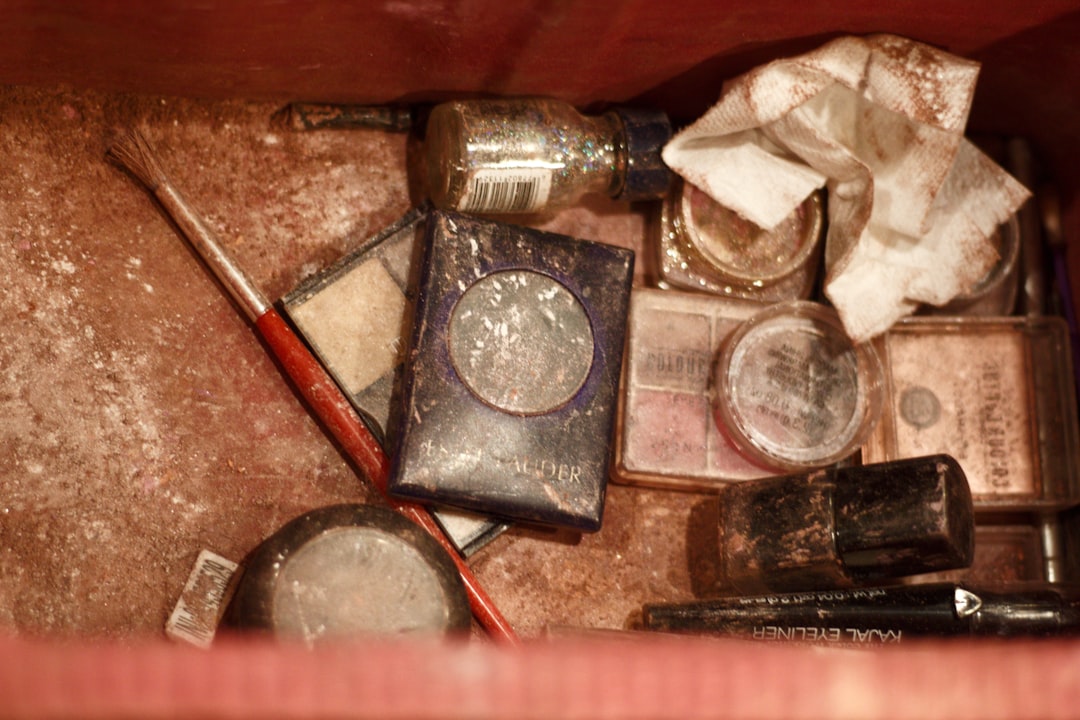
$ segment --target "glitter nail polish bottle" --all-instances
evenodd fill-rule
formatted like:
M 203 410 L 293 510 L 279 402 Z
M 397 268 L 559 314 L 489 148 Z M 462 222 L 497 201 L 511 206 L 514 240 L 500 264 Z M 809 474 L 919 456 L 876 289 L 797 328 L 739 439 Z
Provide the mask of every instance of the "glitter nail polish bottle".
M 540 98 L 455 101 L 441 104 L 431 110 L 425 136 L 428 189 L 433 205 L 442 209 L 481 213 L 526 213 L 568 206 L 587 193 L 602 193 L 629 201 L 658 198 L 666 194 L 672 175 L 660 158 L 661 149 L 671 136 L 671 124 L 663 112 L 622 107 L 597 116 L 584 116 L 566 102 Z

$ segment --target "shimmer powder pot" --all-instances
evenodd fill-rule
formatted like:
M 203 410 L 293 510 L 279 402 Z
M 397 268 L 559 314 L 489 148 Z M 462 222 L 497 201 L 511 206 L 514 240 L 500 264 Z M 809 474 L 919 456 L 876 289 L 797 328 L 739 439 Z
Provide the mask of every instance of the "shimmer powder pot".
M 774 283 L 805 265 L 817 247 L 821 233 L 822 217 L 820 197 L 816 194 L 773 230 L 763 230 L 713 200 L 693 184 L 683 183 L 680 199 L 681 222 L 690 242 L 722 275 L 745 285 L 764 285 Z
M 741 453 L 768 468 L 787 469 L 822 467 L 847 458 L 858 449 L 876 424 L 882 404 L 882 370 L 876 353 L 870 344 L 856 345 L 848 338 L 834 309 L 808 301 L 794 301 L 770 306 L 743 323 L 725 342 L 715 365 L 713 407 L 718 424 Z
M 925 314 L 948 316 L 1005 316 L 1013 313 L 1019 290 L 1020 254 L 1022 240 L 1018 217 L 1015 215 L 998 227 L 989 239 L 999 254 L 998 262 L 967 292 L 960 295 L 941 307 L 925 306 L 919 311 Z
M 496 516 L 591 531 L 599 529 L 604 501 L 633 262 L 632 250 L 442 211 L 432 213 L 428 226 L 409 362 L 403 380 L 400 442 L 391 471 L 389 491 L 397 497 L 449 505 Z
M 716 294 L 774 302 L 808 298 L 812 293 L 821 256 L 824 221 L 823 193 L 814 193 L 777 227 L 768 230 L 760 228 L 714 200 L 691 183 L 679 182 L 671 196 L 661 205 L 657 222 L 660 286 L 667 288 L 700 290 Z
M 223 622 L 230 628 L 268 631 L 280 639 L 299 640 L 310 645 L 331 640 L 370 635 L 442 635 L 467 632 L 472 623 L 466 592 L 451 558 L 438 542 L 409 520 L 386 508 L 363 505 L 337 505 L 314 510 L 289 522 L 257 547 L 248 558 Z

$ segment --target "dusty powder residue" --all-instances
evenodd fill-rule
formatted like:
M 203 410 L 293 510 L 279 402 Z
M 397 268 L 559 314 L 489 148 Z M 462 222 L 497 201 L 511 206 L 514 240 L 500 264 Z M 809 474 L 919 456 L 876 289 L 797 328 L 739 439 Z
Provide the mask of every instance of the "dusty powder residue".
M 276 277 L 335 253 L 348 234 L 399 212 L 408 205 L 403 172 L 365 169 L 368 157 L 398 158 L 404 151 L 404 140 L 387 136 L 314 134 L 267 144 L 270 105 L 107 97 L 57 90 L 6 90 L 1 94 L 0 179 L 0 270 L 6 282 L 0 312 L 0 441 L 6 460 L 0 485 L 0 624 L 29 633 L 158 634 L 198 551 L 205 546 L 238 560 L 261 535 L 311 505 L 367 496 L 355 476 L 303 409 L 254 335 L 139 185 L 103 160 L 106 140 L 113 127 L 139 124 L 159 144 L 169 173 L 255 279 L 271 295 L 281 289 Z
M 0 89 L 0 275 L 0 444 L 5 460 L 0 475 L 0 625 L 11 632 L 57 636 L 159 636 L 201 549 L 209 549 L 235 561 L 289 519 L 317 506 L 372 497 L 294 393 L 252 330 L 138 183 L 102 159 L 111 130 L 137 125 L 152 139 L 172 180 L 270 299 L 277 297 L 403 214 L 410 205 L 405 136 L 372 131 L 291 132 L 270 124 L 277 103 L 218 102 L 100 95 L 61 89 Z M 619 627 L 641 602 L 689 599 L 683 520 L 695 496 L 611 488 L 603 530 L 587 537 L 517 527 L 473 559 L 479 577 L 509 620 L 526 636 L 550 624 Z M 526 220 L 579 236 L 619 244 L 636 244 L 642 236 L 642 215 L 605 200 L 561 214 Z
M 514 619 L 519 632 L 530 637 L 551 628 L 632 628 L 642 605 L 656 597 L 693 597 L 688 567 L 686 540 L 691 506 L 702 501 L 701 495 L 609 486 L 603 529 L 597 534 L 578 535 L 568 532 L 517 528 L 478 553 L 472 564 L 477 576 L 507 616 Z

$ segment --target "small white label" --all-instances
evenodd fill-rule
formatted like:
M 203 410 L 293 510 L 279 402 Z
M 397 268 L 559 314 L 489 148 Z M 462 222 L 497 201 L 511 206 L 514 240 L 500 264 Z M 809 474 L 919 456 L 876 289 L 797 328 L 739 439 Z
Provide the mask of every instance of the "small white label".
M 221 609 L 231 578 L 238 568 L 238 564 L 207 550 L 201 550 L 182 593 L 166 624 L 165 630 L 167 637 L 203 648 L 209 648 L 213 640 Z
M 551 190 L 552 171 L 541 168 L 510 168 L 506 169 L 485 169 L 477 171 L 470 181 L 467 190 L 460 203 L 460 210 L 467 212 L 531 212 L 539 209 L 546 204 Z

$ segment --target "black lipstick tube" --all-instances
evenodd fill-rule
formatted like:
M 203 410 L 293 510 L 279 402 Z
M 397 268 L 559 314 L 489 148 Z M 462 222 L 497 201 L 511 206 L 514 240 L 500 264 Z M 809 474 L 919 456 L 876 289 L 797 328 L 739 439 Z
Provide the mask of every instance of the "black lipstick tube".
M 984 591 L 953 583 L 924 584 L 721 598 L 682 604 L 645 605 L 642 618 L 646 629 L 657 631 L 742 637 L 757 640 L 782 640 L 842 645 L 889 644 L 917 637 L 940 636 L 968 636 L 1025 637 L 1073 634 L 1080 631 L 1080 586 L 1018 586 L 1015 590 Z

